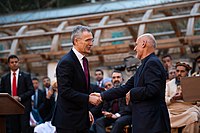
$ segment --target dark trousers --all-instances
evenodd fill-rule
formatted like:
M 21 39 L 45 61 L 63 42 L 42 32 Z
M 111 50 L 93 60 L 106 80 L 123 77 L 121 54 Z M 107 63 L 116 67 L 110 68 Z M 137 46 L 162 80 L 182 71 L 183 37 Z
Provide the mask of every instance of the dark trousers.
M 56 132 L 59 133 L 89 133 L 89 129 L 77 130 L 79 129 L 73 129 L 69 130 L 71 129 L 66 129 L 56 128 Z
M 132 121 L 132 119 L 131 115 L 124 115 L 126 116 L 122 116 L 117 119 L 114 119 L 102 117 L 98 119 L 97 118 L 96 125 L 96 129 L 97 133 L 106 133 L 105 127 L 106 128 L 108 126 L 112 125 L 112 128 L 111 133 L 122 133 L 123 131 L 124 126 L 129 125 L 131 125 Z
M 7 116 L 6 119 L 6 133 L 30 133 L 29 118 L 31 117 L 24 115 L 10 115 L 12 116 Z
M 125 126 L 127 125 L 131 125 L 132 123 L 132 116 L 130 115 L 124 115 L 126 116 L 122 116 L 117 119 L 114 123 L 112 127 L 111 133 L 122 133 Z

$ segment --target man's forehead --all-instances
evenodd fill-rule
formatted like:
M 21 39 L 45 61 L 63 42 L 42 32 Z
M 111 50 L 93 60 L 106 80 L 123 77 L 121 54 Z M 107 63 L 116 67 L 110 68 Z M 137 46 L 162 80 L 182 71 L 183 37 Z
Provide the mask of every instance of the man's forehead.
M 120 76 L 121 78 L 121 73 L 114 73 L 113 72 L 112 77 Z
M 51 81 L 47 78 L 46 78 L 42 81 Z
M 19 60 L 16 58 L 10 58 L 10 60 Z
M 185 71 L 186 67 L 184 66 L 177 66 L 176 70 L 180 70 L 184 69 Z

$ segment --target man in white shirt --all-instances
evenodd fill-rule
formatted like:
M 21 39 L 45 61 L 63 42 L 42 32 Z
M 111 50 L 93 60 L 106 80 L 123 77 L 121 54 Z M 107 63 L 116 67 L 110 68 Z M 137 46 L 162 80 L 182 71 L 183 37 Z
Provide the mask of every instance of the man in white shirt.
M 192 68 L 186 63 L 177 62 L 176 65 L 176 78 L 173 79 L 167 83 L 166 84 L 166 93 L 165 97 L 167 106 L 169 111 L 171 126 L 173 128 L 175 128 L 184 127 L 182 131 L 182 133 L 199 133 L 199 124 L 200 112 L 200 108 L 192 103 L 184 102 L 183 99 L 180 83 L 180 78 L 185 77 L 187 77 L 190 69 Z

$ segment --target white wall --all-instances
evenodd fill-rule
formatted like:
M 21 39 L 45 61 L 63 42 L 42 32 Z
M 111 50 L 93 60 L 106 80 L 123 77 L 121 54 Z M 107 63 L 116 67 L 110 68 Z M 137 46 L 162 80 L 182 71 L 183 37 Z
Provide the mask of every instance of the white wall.
M 56 81 L 56 70 L 57 62 L 50 62 L 49 64 L 48 62 L 47 69 L 47 75 L 51 80 L 51 82 Z

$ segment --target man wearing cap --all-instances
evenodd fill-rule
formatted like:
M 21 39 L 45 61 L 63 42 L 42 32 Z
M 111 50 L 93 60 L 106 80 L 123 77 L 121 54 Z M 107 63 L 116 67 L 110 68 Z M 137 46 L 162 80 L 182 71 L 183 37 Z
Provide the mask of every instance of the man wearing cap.
M 103 85 L 105 90 L 111 89 L 113 86 L 112 79 L 110 78 L 105 78 L 103 81 Z
M 176 65 L 176 77 L 177 78 L 173 79 L 166 84 L 166 93 L 165 97 L 169 112 L 171 124 L 171 127 L 174 128 L 184 127 L 182 131 L 182 133 L 199 133 L 199 120 L 198 120 L 200 117 L 200 109 L 198 106 L 194 105 L 191 103 L 184 102 L 183 99 L 182 92 L 180 84 L 180 78 L 185 77 L 187 77 L 189 72 L 191 68 L 189 64 L 185 63 L 177 62 Z

